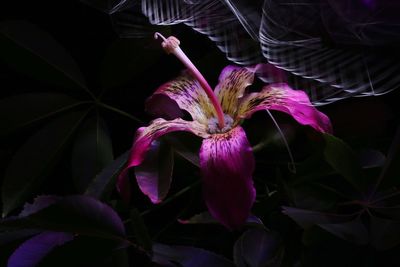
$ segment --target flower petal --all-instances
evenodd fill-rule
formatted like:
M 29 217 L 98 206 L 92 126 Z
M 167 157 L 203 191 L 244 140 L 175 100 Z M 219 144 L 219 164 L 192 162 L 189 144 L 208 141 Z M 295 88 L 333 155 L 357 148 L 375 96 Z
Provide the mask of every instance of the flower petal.
M 214 110 L 206 94 L 196 79 L 187 72 L 185 71 L 182 75 L 171 81 L 166 83 L 157 89 L 155 93 L 149 98 L 146 104 L 146 109 L 151 113 L 160 114 L 160 104 L 165 105 L 163 108 L 165 114 L 171 109 L 173 114 L 168 114 L 168 119 L 175 118 L 177 113 L 174 107 L 164 99 L 160 99 L 159 95 L 165 95 L 178 104 L 179 108 L 188 111 L 194 120 L 206 124 L 209 118 L 214 116 Z
M 228 66 L 223 69 L 219 78 L 219 82 L 215 89 L 215 93 L 219 100 L 223 109 L 224 113 L 231 115 L 231 117 L 235 117 L 239 101 L 239 100 L 243 95 L 246 87 L 252 84 L 254 79 L 254 72 L 247 69 L 235 66 Z
M 135 177 L 141 191 L 150 198 L 151 202 L 157 204 L 163 200 L 169 191 L 172 178 L 173 165 L 174 165 L 173 149 L 166 142 L 160 141 L 153 141 L 144 161 L 140 165 L 135 168 Z
M 145 106 L 146 106 L 146 112 L 151 115 L 155 118 L 163 118 L 167 120 L 172 120 L 177 118 L 181 118 L 185 115 L 181 109 L 175 101 L 168 96 L 164 94 L 156 93 L 151 96 L 151 97 L 147 99 Z
M 231 131 L 220 134 L 215 134 L 204 140 L 200 152 L 200 163 L 203 179 L 203 188 L 205 201 L 211 214 L 219 221 L 229 229 L 236 229 L 242 226 L 246 221 L 249 216 L 252 205 L 255 199 L 255 190 L 253 186 L 252 175 L 255 163 L 253 154 L 245 133 L 241 127 L 235 127 Z
M 146 154 L 150 148 L 153 141 L 170 132 L 179 131 L 187 131 L 204 138 L 206 138 L 210 135 L 206 132 L 206 126 L 195 121 L 186 121 L 179 118 L 171 121 L 167 121 L 163 119 L 156 119 L 147 127 L 142 127 L 137 130 L 136 134 L 127 165 L 118 177 L 117 184 L 117 188 L 124 200 L 128 202 L 130 198 L 130 192 L 128 180 L 128 172 L 130 168 L 140 165 L 144 161 Z M 144 193 L 149 194 L 150 190 L 145 190 Z M 155 199 L 151 195 L 149 199 Z
M 304 91 L 291 89 L 287 84 L 281 83 L 273 84 L 264 87 L 262 91 L 258 93 L 252 93 L 243 98 L 242 102 L 240 104 L 238 115 L 242 118 L 248 118 L 256 111 L 268 109 L 269 110 L 278 110 L 289 114 L 298 122 L 303 125 L 309 125 L 318 131 L 331 133 L 332 131 L 330 120 L 326 115 L 318 111 L 311 103 L 307 95 Z

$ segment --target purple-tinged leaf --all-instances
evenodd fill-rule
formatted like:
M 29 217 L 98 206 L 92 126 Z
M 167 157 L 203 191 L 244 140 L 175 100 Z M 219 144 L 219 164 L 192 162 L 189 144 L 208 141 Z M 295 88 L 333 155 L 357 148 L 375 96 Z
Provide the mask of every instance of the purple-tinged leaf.
M 348 222 L 330 224 L 318 224 L 318 226 L 332 234 L 344 240 L 354 243 L 358 245 L 364 245 L 368 244 L 369 239 L 369 235 L 368 231 L 365 226 L 359 218 Z
M 0 221 L 0 228 L 5 229 L 38 229 L 46 231 L 69 232 L 88 236 L 92 236 L 120 241 L 125 241 L 125 231 L 123 223 L 117 213 L 109 206 L 93 198 L 86 196 L 69 196 L 60 199 L 44 208 L 36 210 L 34 213 L 27 213 L 28 215 L 24 217 L 13 217 Z M 41 205 L 33 203 L 33 207 L 37 207 Z
M 93 179 L 91 183 L 86 190 L 85 195 L 91 196 L 100 199 L 106 194 L 114 188 L 118 174 L 120 173 L 128 159 L 130 151 L 127 151 L 121 155 L 105 168 Z
M 42 259 L 37 267 L 96 267 L 128 267 L 125 265 L 119 265 L 118 261 L 114 257 L 117 253 L 126 250 L 121 248 L 119 243 L 113 240 L 98 238 L 90 236 L 74 235 L 74 239 L 72 241 L 56 247 Z M 134 259 L 136 262 L 136 257 Z
M 372 216 L 370 218 L 370 228 L 371 238 L 370 242 L 372 246 L 378 250 L 386 250 L 394 247 L 400 244 L 400 221 L 396 221 Z
M 234 248 L 233 257 L 234 255 L 234 261 L 237 267 L 277 267 L 281 266 L 281 262 L 283 257 L 284 252 L 284 248 L 281 240 L 277 233 L 272 232 L 268 232 L 262 229 L 250 229 L 243 234 L 236 242 Z
M 55 248 L 64 244 L 74 239 L 74 235 L 70 233 L 58 232 L 44 232 L 31 238 L 26 241 L 19 246 L 13 253 L 10 257 L 8 261 L 8 267 L 34 267 L 38 265 L 43 258 Z
M 183 220 L 179 219 L 178 221 L 183 224 L 219 224 L 219 222 L 207 211 L 200 213 L 186 220 Z M 262 220 L 257 217 L 254 215 L 250 215 L 246 221 L 245 225 L 249 226 L 250 225 L 257 225 L 264 226 Z
M 137 182 L 142 192 L 148 196 L 153 203 L 160 203 L 164 199 L 168 192 L 170 187 L 174 162 L 173 151 L 169 145 L 162 141 L 153 141 L 144 161 L 140 165 L 135 168 L 135 174 Z
M 212 267 L 234 267 L 235 265 L 229 260 L 219 255 L 209 251 L 199 248 L 187 246 L 173 246 L 161 244 L 158 243 L 153 245 L 153 261 L 164 266 L 176 266 L 176 263 L 181 264 L 178 266 L 187 267 L 205 267 L 203 266 Z
M 49 174 L 55 167 L 63 152 L 66 145 L 81 122 L 86 115 L 88 111 L 76 111 L 78 112 L 69 113 L 46 125 L 31 137 L 21 146 L 12 159 L 5 173 L 2 189 L 3 213 L 3 217 L 26 201 L 44 181 Z
M 287 215 L 303 228 L 307 228 L 317 224 L 330 224 L 350 222 L 352 220 L 356 218 L 357 214 L 342 215 L 340 214 L 329 213 L 307 210 L 283 206 L 283 213 Z
M 71 160 L 72 174 L 76 187 L 80 193 L 85 191 L 90 183 L 101 170 L 108 164 L 112 162 L 113 158 L 113 153 L 112 142 L 107 130 L 107 127 L 104 121 L 98 115 L 90 117 L 83 122 L 80 128 L 77 132 L 72 151 Z
M 87 90 L 84 79 L 76 63 L 62 46 L 55 40 L 45 32 L 36 26 L 26 21 L 17 20 L 11 21 L 2 21 L 0 24 L 0 42 L 1 46 L 0 53 L 0 57 L 16 69 L 33 77 L 65 88 L 78 87 Z
M 264 226 L 264 225 L 261 219 L 254 215 L 250 215 L 248 219 L 246 221 L 246 225 L 257 225 Z

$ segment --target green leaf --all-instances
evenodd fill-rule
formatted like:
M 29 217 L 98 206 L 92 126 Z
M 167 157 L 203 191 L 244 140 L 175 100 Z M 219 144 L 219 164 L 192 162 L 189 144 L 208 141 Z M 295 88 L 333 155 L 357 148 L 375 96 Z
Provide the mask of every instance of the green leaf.
M 46 125 L 24 143 L 15 154 L 6 170 L 2 188 L 3 213 L 3 217 L 23 203 L 34 193 L 53 169 L 58 161 L 67 143 L 87 113 L 89 111 L 81 111 L 67 114 Z
M 82 124 L 80 128 L 77 132 L 72 151 L 71 162 L 73 179 L 79 192 L 85 192 L 88 186 L 98 173 L 99 174 L 103 168 L 113 161 L 112 143 L 106 128 L 105 122 L 97 115 L 87 118 Z
M 179 219 L 179 222 L 183 224 L 221 224 L 207 211 L 197 214 L 186 220 L 183 220 Z M 248 226 L 260 226 L 264 227 L 264 226 L 261 220 L 257 217 L 253 215 L 250 215 L 246 221 L 245 225 Z
M 4 21 L 0 23 L 0 59 L 1 59 L 16 69 L 30 76 L 50 83 L 56 85 L 67 88 L 82 88 L 87 90 L 84 79 L 78 67 L 75 62 L 60 44 L 45 32 L 36 26 L 26 21 L 18 20 L 12 20 L 8 21 Z
M 8 97 L 0 100 L 0 121 L 2 122 L 0 128 L 0 135 L 5 135 L 10 134 L 19 129 L 53 116 L 77 106 L 82 103 L 64 94 L 52 93 L 30 93 L 26 94 L 22 94 Z
M 302 209 L 291 207 L 283 206 L 283 211 L 281 212 L 288 216 L 304 229 L 310 228 L 315 225 L 323 225 L 343 223 L 347 223 L 353 220 L 357 217 L 357 214 L 341 214 L 322 212 L 310 210 Z
M 148 252 L 151 252 L 152 248 L 152 241 L 142 217 L 138 211 L 137 209 L 133 209 L 130 214 L 131 222 L 135 238 L 136 244 L 143 248 L 144 249 Z
M 158 243 L 153 245 L 153 256 L 152 260 L 157 263 L 163 266 L 174 266 L 173 263 L 178 263 L 183 267 L 205 267 L 203 266 L 212 267 L 233 267 L 235 266 L 232 262 L 225 258 L 221 256 L 210 251 L 194 247 L 186 246 L 170 246 Z
M 341 175 L 352 185 L 357 189 L 361 191 L 365 188 L 365 182 L 363 178 L 362 170 L 357 157 L 351 148 L 345 143 L 340 139 L 328 134 L 323 134 L 326 144 L 324 151 L 325 160 L 330 164 L 333 169 Z
M 385 164 L 378 180 L 375 186 L 377 190 L 379 188 L 388 188 L 392 186 L 399 186 L 400 184 L 399 180 L 400 174 L 400 126 L 398 126 L 397 130 L 389 149 Z
M 366 245 L 369 240 L 369 235 L 368 231 L 364 225 L 360 218 L 355 218 L 357 219 L 347 222 L 338 223 L 332 224 L 318 224 L 318 226 L 330 233 L 340 238 L 349 242 L 354 243 L 358 245 Z
M 115 187 L 117 177 L 122 170 L 126 163 L 128 159 L 130 151 L 127 151 L 121 155 L 101 171 L 91 182 L 87 188 L 85 194 L 96 198 L 101 199 Z
M 327 190 L 323 187 L 317 185 L 319 184 L 304 184 L 306 185 L 293 187 L 288 188 L 291 197 L 293 202 L 296 207 L 301 208 L 312 210 L 326 210 L 336 205 L 338 200 L 338 196 L 332 192 Z

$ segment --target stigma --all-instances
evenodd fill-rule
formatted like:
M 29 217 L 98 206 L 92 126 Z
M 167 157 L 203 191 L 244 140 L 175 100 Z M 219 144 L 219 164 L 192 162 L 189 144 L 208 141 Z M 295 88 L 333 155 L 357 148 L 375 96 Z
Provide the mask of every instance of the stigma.
M 160 33 L 156 32 L 154 35 L 154 39 L 158 39 L 158 37 L 162 38 L 162 40 L 163 40 L 161 44 L 165 52 L 168 54 L 174 53 L 177 48 L 179 47 L 180 43 L 180 42 L 176 37 L 172 36 L 166 38 L 162 35 Z

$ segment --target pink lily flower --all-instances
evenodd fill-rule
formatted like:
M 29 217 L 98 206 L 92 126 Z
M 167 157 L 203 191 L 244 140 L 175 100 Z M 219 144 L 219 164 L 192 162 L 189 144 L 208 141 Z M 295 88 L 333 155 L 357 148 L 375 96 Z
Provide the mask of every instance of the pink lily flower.
M 136 133 L 127 166 L 119 176 L 117 187 L 123 197 L 128 198 L 127 175 L 130 168 L 141 165 L 153 141 L 168 133 L 176 131 L 186 131 L 203 138 L 199 153 L 204 199 L 209 211 L 213 217 L 229 229 L 238 229 L 244 224 L 250 213 L 256 194 L 252 179 L 255 163 L 253 152 L 244 130 L 240 125 L 243 119 L 250 118 L 254 112 L 261 110 L 276 110 L 289 114 L 300 124 L 310 126 L 319 132 L 331 132 L 331 124 L 328 117 L 313 107 L 304 91 L 291 89 L 287 84 L 281 83 L 266 85 L 260 92 L 252 93 L 246 93 L 246 88 L 253 83 L 255 70 L 234 66 L 228 66 L 224 68 L 219 78 L 219 82 L 214 91 L 210 87 L 204 78 L 179 47 L 179 41 L 173 37 L 166 39 L 162 37 L 165 41 L 161 44 L 167 52 L 175 54 L 187 67 L 188 71 L 157 89 L 152 97 L 165 96 L 176 102 L 180 109 L 187 111 L 194 120 L 188 121 L 178 118 L 167 120 L 160 118 L 153 120 L 149 126 L 139 128 Z M 158 198 L 157 189 L 149 181 L 137 180 L 138 184 L 142 192 L 148 196 L 153 203 L 158 203 L 163 200 Z M 167 106 L 165 112 L 173 109 Z

